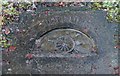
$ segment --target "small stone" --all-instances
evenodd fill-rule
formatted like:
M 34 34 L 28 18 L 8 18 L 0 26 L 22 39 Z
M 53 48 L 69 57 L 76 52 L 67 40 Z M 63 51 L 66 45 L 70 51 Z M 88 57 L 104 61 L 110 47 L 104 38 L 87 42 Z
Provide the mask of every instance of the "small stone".
M 74 42 L 77 44 L 75 45 L 79 45 L 82 44 L 78 41 Z
M 10 69 L 9 67 L 8 71 L 12 71 L 11 67 Z
M 29 60 L 26 60 L 27 65 L 29 62 Z
M 39 25 L 42 25 L 42 23 L 39 23 Z

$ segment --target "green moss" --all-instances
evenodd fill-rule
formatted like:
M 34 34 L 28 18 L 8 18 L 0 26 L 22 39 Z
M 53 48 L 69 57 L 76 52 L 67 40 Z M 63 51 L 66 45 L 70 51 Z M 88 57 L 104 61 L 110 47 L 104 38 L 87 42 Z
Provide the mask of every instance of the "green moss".
M 97 9 L 107 11 L 107 17 L 106 18 L 110 21 L 118 22 L 119 24 L 120 20 L 120 15 L 119 17 L 120 11 L 120 4 L 119 6 L 120 2 L 120 1 L 116 1 L 118 2 L 97 2 L 93 3 L 91 7 L 93 8 L 91 9 Z

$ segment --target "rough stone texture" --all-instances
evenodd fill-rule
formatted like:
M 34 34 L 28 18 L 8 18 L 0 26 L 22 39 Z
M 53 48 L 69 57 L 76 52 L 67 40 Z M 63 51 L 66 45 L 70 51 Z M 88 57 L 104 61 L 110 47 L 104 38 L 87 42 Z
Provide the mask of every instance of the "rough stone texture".
M 105 17 L 106 17 L 106 12 L 100 11 L 70 11 L 66 12 L 62 11 L 57 11 L 47 15 L 42 12 L 37 13 L 36 15 L 32 17 L 31 15 L 30 17 L 28 16 L 32 14 L 27 13 L 23 14 L 19 24 L 10 25 L 10 26 L 13 30 L 13 35 L 17 42 L 17 50 L 13 53 L 8 56 L 9 57 L 3 56 L 3 58 L 8 59 L 12 62 L 11 63 L 9 66 L 3 65 L 3 73 L 22 74 L 30 73 L 35 74 L 95 74 L 93 73 L 100 74 L 112 74 L 113 70 L 111 67 L 109 67 L 110 64 L 114 66 L 118 65 L 117 62 L 113 62 L 117 56 L 114 52 L 118 50 L 114 48 L 115 43 L 114 42 L 114 37 L 113 37 L 115 29 L 117 26 L 117 24 L 113 23 L 108 23 Z M 37 57 L 38 58 L 34 57 L 33 59 L 27 61 L 28 63 L 27 65 L 26 62 L 25 55 L 28 53 L 33 53 L 35 50 L 35 40 L 36 40 L 43 36 L 45 34 L 44 33 L 57 28 L 70 28 L 82 31 L 84 32 L 84 28 L 88 28 L 89 31 L 86 34 L 92 38 L 93 38 L 95 42 L 97 47 L 97 51 L 98 55 L 89 57 L 81 58 L 79 56 L 67 58 L 65 57 L 61 58 L 57 57 L 56 58 L 48 57 L 50 58 L 45 57 L 41 58 Z M 13 29 L 15 29 L 18 28 L 21 30 L 25 29 L 25 31 L 17 32 Z M 10 72 L 8 72 L 8 69 L 9 67 L 13 70 Z M 94 67 L 94 72 L 92 68 L 92 67 Z

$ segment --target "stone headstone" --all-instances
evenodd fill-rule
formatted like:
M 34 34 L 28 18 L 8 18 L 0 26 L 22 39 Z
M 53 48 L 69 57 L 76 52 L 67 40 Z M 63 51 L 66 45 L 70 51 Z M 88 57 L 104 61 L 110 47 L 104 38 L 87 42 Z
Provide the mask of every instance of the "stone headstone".
M 10 25 L 11 29 L 12 28 L 16 30 L 13 30 L 13 36 L 16 40 L 17 47 L 17 51 L 12 54 L 9 59 L 14 62 L 11 66 L 12 70 L 11 71 L 12 73 L 23 74 L 29 73 L 36 74 L 90 74 L 94 73 L 91 69 L 92 67 L 96 66 L 95 74 L 111 74 L 112 69 L 107 65 L 112 62 L 112 56 L 114 49 L 114 36 L 113 38 L 114 32 L 114 28 L 118 25 L 114 23 L 109 23 L 106 19 L 106 12 L 100 11 L 60 11 L 52 12 L 52 14 L 45 14 L 44 12 L 40 11 L 41 12 L 31 13 L 27 12 L 20 15 L 20 23 Z M 29 60 L 25 59 L 25 54 L 29 53 L 33 55 L 33 58 Z M 7 71 L 7 67 L 5 66 L 4 65 L 3 73 Z M 20 29 L 18 30 L 15 29 Z

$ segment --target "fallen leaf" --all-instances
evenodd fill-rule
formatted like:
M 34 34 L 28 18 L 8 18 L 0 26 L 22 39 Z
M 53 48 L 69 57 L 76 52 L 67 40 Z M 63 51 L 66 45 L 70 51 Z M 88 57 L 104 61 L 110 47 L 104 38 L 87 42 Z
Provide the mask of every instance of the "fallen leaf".
M 113 68 L 115 69 L 113 70 L 118 70 L 119 68 L 119 66 L 117 66 Z
M 14 46 L 10 46 L 9 49 L 9 51 L 15 51 L 16 47 Z
M 10 29 L 6 27 L 5 29 L 5 33 L 7 36 L 10 32 Z
M 117 45 L 113 48 L 117 48 L 120 49 L 120 45 Z
M 33 58 L 33 54 L 29 54 L 31 53 L 27 54 L 26 53 L 25 58 L 32 59 Z

